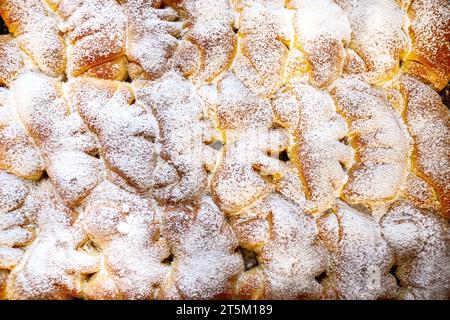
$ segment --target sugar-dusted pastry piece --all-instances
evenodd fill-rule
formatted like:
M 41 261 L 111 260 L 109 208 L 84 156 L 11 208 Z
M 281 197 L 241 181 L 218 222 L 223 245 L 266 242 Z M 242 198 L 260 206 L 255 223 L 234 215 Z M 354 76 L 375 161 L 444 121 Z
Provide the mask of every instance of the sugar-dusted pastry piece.
M 178 14 L 170 7 L 162 8 L 162 1 L 144 0 L 121 0 L 122 7 L 127 18 L 126 23 L 127 47 L 126 51 L 129 62 L 128 67 L 129 76 L 133 79 L 147 79 L 154 80 L 160 77 L 172 67 L 172 58 L 178 45 L 178 38 L 182 29 L 182 25 L 180 21 L 174 21 L 178 19 Z
M 0 87 L 0 169 L 7 171 L 25 179 L 36 180 L 40 179 L 45 168 L 45 164 L 40 152 L 20 122 L 15 112 L 14 103 L 9 90 Z
M 395 278 L 389 272 L 393 262 L 393 256 L 387 243 L 382 236 L 381 229 L 376 220 L 366 213 L 359 212 L 343 203 L 338 203 L 334 210 L 325 213 L 318 218 L 317 222 L 320 238 L 325 242 L 330 254 L 330 262 L 322 282 L 324 290 L 323 297 L 327 299 L 364 300 L 394 298 L 397 287 Z
M 239 79 L 255 93 L 264 96 L 269 96 L 280 87 L 283 81 L 283 76 L 288 57 L 289 50 L 288 48 L 293 37 L 292 24 L 292 12 L 285 8 L 284 1 L 270 0 L 257 0 L 252 2 L 242 1 L 236 1 L 236 9 L 239 13 L 239 50 L 232 69 L 236 74 Z
M 432 211 L 440 211 L 440 204 L 436 195 L 434 188 L 424 179 L 418 176 L 411 171 L 407 178 L 403 187 L 402 193 L 402 197 L 413 204 L 415 207 Z
M 57 191 L 67 204 L 72 207 L 77 206 L 80 202 L 103 178 L 102 163 L 95 156 L 98 151 L 97 144 L 93 136 L 89 131 L 80 116 L 76 113 L 71 113 L 63 94 L 61 83 L 54 79 L 39 73 L 28 72 L 23 74 L 16 80 L 12 89 L 19 117 L 28 133 L 39 148 L 46 164 L 46 171 Z
M 373 204 L 377 202 L 391 199 L 395 197 L 400 189 L 406 176 L 409 152 L 409 138 L 400 118 L 387 99 L 383 92 L 363 81 L 353 77 L 348 77 L 335 82 L 332 91 L 332 95 L 336 102 L 337 110 L 348 122 L 350 143 L 356 153 L 354 165 L 349 169 L 349 178 L 342 191 L 341 196 L 347 201 L 351 203 Z
M 270 154 L 278 154 L 284 149 L 287 142 L 286 136 L 281 131 L 252 131 L 250 130 L 240 135 L 241 139 L 227 142 L 224 151 L 223 157 L 212 180 L 212 196 L 215 201 L 222 210 L 229 214 L 240 214 L 239 210 L 253 203 L 257 200 L 265 196 L 275 188 L 275 183 L 281 176 L 283 172 L 283 163 L 277 158 L 267 155 Z
M 206 188 L 208 171 L 214 167 L 215 161 L 215 150 L 206 144 L 213 140 L 214 133 L 210 122 L 206 117 L 204 102 L 200 98 L 195 88 L 191 82 L 185 80 L 178 74 L 171 72 L 154 82 L 148 82 L 136 89 L 136 99 L 143 104 L 148 111 L 154 114 L 159 125 L 161 152 L 161 161 L 156 170 L 154 195 L 159 201 L 173 203 L 183 201 L 191 201 L 199 198 Z
M 345 64 L 343 68 L 343 74 L 346 75 L 359 74 L 363 74 L 367 72 L 367 68 L 366 64 L 362 58 L 354 51 L 352 49 L 348 48 L 347 50 L 347 54 Z
M 230 73 L 226 75 L 219 83 L 218 89 L 217 114 L 220 128 L 223 132 L 226 142 L 223 152 L 223 156 L 212 180 L 212 197 L 222 210 L 230 214 L 237 213 L 242 208 L 251 204 L 261 197 L 268 194 L 274 187 L 273 180 L 276 180 L 283 169 L 283 165 L 277 156 L 285 147 L 288 143 L 286 135 L 280 130 L 272 128 L 273 120 L 273 114 L 269 102 L 252 93 L 237 77 Z
M 447 108 L 448 90 L 448 4 L 441 0 L 0 0 L 0 299 L 202 300 L 209 299 L 446 299 L 450 298 L 449 247 L 450 187 L 450 113 Z
M 68 57 L 67 74 L 73 77 L 79 76 L 83 74 L 102 79 L 123 80 L 127 74 L 127 68 L 125 54 L 125 40 L 126 36 L 125 23 L 125 17 L 119 5 L 114 0 L 61 0 L 57 6 L 55 4 L 56 11 L 63 21 L 61 24 L 61 30 L 65 33 L 68 44 L 67 59 Z
M 405 104 L 402 115 L 413 141 L 412 160 L 412 167 L 415 173 L 431 185 L 434 189 L 441 205 L 441 212 L 444 217 L 450 217 L 450 111 L 442 102 L 440 96 L 428 86 L 410 77 L 404 76 L 396 85 L 403 96 Z
M 16 42 L 12 36 L 8 35 L 0 35 L 0 57 L 2 57 L 0 61 L 0 85 L 9 86 L 14 79 L 18 76 L 19 72 L 23 69 L 24 65 L 23 58 L 20 50 Z
M 244 270 L 243 260 L 238 250 L 238 243 L 234 233 L 223 214 L 210 199 L 204 198 L 199 205 L 191 209 L 186 207 L 169 207 L 163 215 L 164 227 L 163 233 L 169 245 L 173 259 L 171 263 L 171 273 L 165 285 L 165 289 L 162 298 L 171 299 L 228 299 L 233 298 L 236 280 Z
M 420 300 L 427 299 L 447 299 L 450 291 L 450 274 L 448 268 L 450 263 L 448 222 L 429 211 L 421 210 L 406 202 L 398 202 L 393 204 L 381 221 L 383 235 L 394 252 L 395 262 L 393 270 L 400 286 L 396 297 L 400 299 L 416 299 Z
M 236 293 L 239 298 L 256 299 L 316 299 L 320 297 L 322 288 L 315 278 L 325 271 L 328 261 L 328 254 L 323 244 L 318 238 L 318 231 L 313 217 L 304 213 L 301 208 L 288 202 L 277 195 L 273 194 L 267 197 L 253 207 L 243 211 L 241 215 L 233 217 L 231 222 L 240 243 L 243 248 L 256 253 L 257 265 L 245 271 L 239 280 Z
M 184 21 L 187 29 L 179 46 L 175 55 L 175 67 L 179 70 L 186 76 L 191 76 L 195 82 L 204 82 L 209 83 L 222 73 L 229 68 L 236 53 L 237 41 L 237 37 L 233 29 L 234 26 L 235 14 L 227 0 L 165 0 L 164 3 L 167 3 L 177 10 Z
M 303 52 L 308 63 L 311 82 L 318 87 L 326 87 L 333 81 L 340 76 L 346 59 L 346 51 L 345 46 L 350 43 L 351 37 L 351 32 L 350 23 L 344 10 L 331 0 L 291 0 L 287 2 L 288 8 L 295 10 L 294 19 L 295 40 L 294 47 Z
M 37 237 L 27 249 L 26 256 L 20 265 L 13 269 L 7 280 L 6 293 L 6 298 L 16 300 L 28 299 L 32 300 L 43 299 L 64 299 L 81 298 L 81 283 L 83 276 L 98 271 L 98 261 L 95 257 L 80 250 L 80 246 L 87 240 L 87 236 L 73 219 L 74 215 L 70 210 L 58 201 L 51 184 L 46 179 L 36 188 L 34 196 L 37 203 L 36 212 L 30 217 L 37 229 Z
M 86 77 L 80 77 L 70 83 L 70 96 L 79 113 L 90 129 L 98 136 L 101 147 L 101 154 L 108 168 L 120 176 L 129 184 L 141 192 L 146 191 L 153 185 L 153 172 L 156 165 L 157 153 L 155 144 L 158 136 L 158 125 L 152 113 L 148 111 L 141 105 L 134 103 L 134 94 L 131 87 L 123 83 L 104 80 L 98 80 Z
M 410 21 L 409 32 L 412 48 L 404 59 L 403 66 L 404 72 L 419 79 L 428 84 L 432 85 L 435 90 L 439 91 L 443 89 L 450 80 L 450 5 L 448 1 L 444 0 L 414 0 L 406 9 Z
M 65 42 L 58 29 L 58 20 L 54 17 L 46 6 L 42 0 L 2 0 L 0 3 L 0 14 L 8 27 L 9 31 L 17 38 L 17 42 L 21 49 L 27 53 L 40 69 L 49 75 L 54 76 L 60 75 L 65 71 L 66 65 L 66 53 Z
M 372 83 L 382 83 L 390 80 L 399 70 L 401 60 L 408 50 L 409 41 L 406 28 L 406 17 L 402 10 L 398 7 L 395 0 L 337 0 L 336 2 L 345 10 L 349 18 L 352 30 L 352 38 L 349 47 L 360 56 L 365 63 L 366 71 L 364 74 L 367 80 Z
M 248 129 L 269 128 L 272 124 L 274 120 L 274 116 L 268 101 L 259 97 L 254 93 L 232 72 L 228 72 L 217 84 L 217 99 L 215 108 L 217 113 L 218 123 L 219 129 L 226 132 L 233 131 L 240 132 Z
M 292 131 L 294 143 L 290 150 L 290 157 L 297 170 L 305 196 L 308 201 L 308 211 L 321 212 L 331 207 L 346 181 L 346 172 L 344 168 L 349 166 L 353 160 L 352 149 L 341 141 L 347 136 L 346 123 L 336 111 L 334 103 L 330 95 L 309 85 L 296 85 L 286 89 L 272 100 L 272 104 L 278 119 Z M 286 115 L 282 113 L 288 110 L 292 111 Z M 280 184 L 286 183 L 281 179 Z
M 81 218 L 84 229 L 92 240 L 98 254 L 101 258 L 100 269 L 83 285 L 83 295 L 90 299 L 155 299 L 161 290 L 170 267 L 163 262 L 170 254 L 165 239 L 161 237 L 161 225 L 151 202 L 147 199 L 121 189 L 108 181 L 104 181 L 91 194 L 86 202 L 85 215 Z
M 30 192 L 26 183 L 20 179 L 3 171 L 0 171 L 0 270 L 11 270 L 17 266 L 22 260 L 24 253 L 23 247 L 29 244 L 34 238 L 34 234 L 28 226 L 30 221 L 27 216 L 27 211 L 28 207 L 26 202 Z

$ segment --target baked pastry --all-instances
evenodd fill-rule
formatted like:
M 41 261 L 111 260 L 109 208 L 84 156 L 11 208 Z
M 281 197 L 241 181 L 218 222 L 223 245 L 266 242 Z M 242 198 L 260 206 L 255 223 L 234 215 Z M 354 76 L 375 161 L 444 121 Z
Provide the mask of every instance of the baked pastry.
M 450 295 L 450 112 L 448 108 L 450 9 L 446 0 L 0 0 L 0 299 L 448 299 Z
M 126 76 L 125 41 L 125 18 L 123 13 L 115 1 L 89 1 L 81 0 L 77 1 L 67 0 L 60 0 L 58 1 L 49 1 L 56 12 L 61 18 L 59 29 L 64 32 L 67 44 L 67 73 L 73 76 L 78 76 L 85 73 L 103 79 L 112 79 L 123 80 Z
M 16 37 L 18 44 L 21 48 L 35 63 L 41 70 L 49 75 L 54 76 L 60 75 L 65 71 L 67 58 L 66 57 L 66 44 L 58 29 L 58 21 L 51 13 L 48 7 L 41 0 L 2 0 L 0 14 L 7 26 L 10 32 Z
M 412 48 L 405 58 L 405 62 L 403 66 L 405 73 L 412 75 L 431 85 L 436 90 L 441 90 L 446 86 L 449 81 L 450 68 L 448 62 L 450 58 L 450 50 L 448 44 L 450 38 L 449 23 L 450 13 L 449 8 L 450 4 L 446 1 L 420 0 L 422 1 L 413 1 L 408 8 L 408 15 L 411 22 L 409 32 L 412 43 Z M 432 29 L 428 25 L 433 25 Z

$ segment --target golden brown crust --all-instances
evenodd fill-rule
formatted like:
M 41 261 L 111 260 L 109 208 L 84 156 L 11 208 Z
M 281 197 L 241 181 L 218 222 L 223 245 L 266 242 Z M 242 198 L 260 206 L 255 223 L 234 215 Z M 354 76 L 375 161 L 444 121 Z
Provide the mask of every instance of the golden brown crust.
M 320 234 L 330 252 L 330 262 L 323 283 L 323 294 L 326 299 L 369 299 L 386 299 L 395 297 L 396 285 L 394 277 L 388 273 L 393 262 L 393 256 L 388 244 L 382 237 L 381 229 L 375 219 L 368 215 L 355 210 L 345 204 L 340 203 L 334 209 L 334 213 L 325 215 L 319 218 Z
M 158 130 L 154 116 L 141 105 L 134 104 L 134 92 L 130 87 L 119 82 L 107 81 L 99 81 L 89 78 L 78 78 L 70 84 L 72 101 L 86 124 L 98 136 L 102 149 L 102 156 L 108 169 L 122 177 L 131 186 L 142 192 L 147 191 L 153 184 L 153 173 L 156 162 L 155 140 Z M 134 157 L 135 168 L 131 168 L 130 163 Z
M 240 13 L 239 31 L 238 34 L 240 41 L 239 52 L 234 63 L 233 70 L 239 79 L 254 92 L 263 96 L 270 96 L 281 86 L 284 69 L 288 59 L 288 46 L 291 39 L 291 28 L 286 17 L 289 13 L 287 9 L 280 2 L 274 1 L 264 1 L 258 0 L 253 2 L 237 1 L 237 9 Z
M 44 7 L 40 3 L 40 1 L 30 1 L 30 6 L 24 5 L 26 1 L 16 0 L 3 0 L 0 2 L 1 10 L 0 10 L 2 18 L 8 27 L 11 33 L 18 35 L 24 33 L 26 30 L 27 18 L 29 12 L 33 12 L 37 15 L 45 15 Z
M 188 69 L 192 69 L 188 73 L 193 79 L 193 81 L 209 83 L 229 68 L 236 53 L 237 45 L 237 37 L 233 29 L 234 23 L 234 14 L 228 1 L 224 0 L 185 0 L 181 1 L 164 1 L 175 8 L 184 19 L 187 28 L 179 49 L 175 54 L 175 62 L 181 70 Z M 187 50 L 189 50 L 188 56 L 183 53 Z
M 0 61 L 0 85 L 4 85 L 8 86 L 18 75 L 24 64 L 22 55 L 16 42 L 12 36 L 8 35 L 0 35 L 0 55 L 2 58 Z
M 26 179 L 35 180 L 39 180 L 43 173 L 45 166 L 42 156 L 40 152 L 16 116 L 10 91 L 5 89 L 0 89 L 0 169 L 12 173 L 17 176 Z
M 410 173 L 407 178 L 404 188 L 403 192 L 405 199 L 412 203 L 412 204 L 418 208 L 430 210 L 435 211 L 435 210 L 440 211 L 440 205 L 433 188 L 427 181 L 417 176 L 413 173 Z
M 68 73 L 73 76 L 79 76 L 88 71 L 88 74 L 104 79 L 124 80 L 126 73 L 126 64 L 119 58 L 125 55 L 125 18 L 119 6 L 113 1 L 109 1 L 62 0 L 57 8 L 57 12 L 64 21 L 62 28 L 67 35 L 68 45 Z
M 28 54 L 41 70 L 52 76 L 56 76 L 61 74 L 65 71 L 66 63 L 66 54 L 65 41 L 60 35 L 57 26 L 57 21 L 50 13 L 41 0 L 2 0 L 0 3 L 0 14 L 11 32 L 17 39 L 19 46 Z
M 407 134 L 402 125 L 400 118 L 381 91 L 358 79 L 350 77 L 337 81 L 334 85 L 332 95 L 335 100 L 338 111 L 345 119 L 349 126 L 349 135 L 351 146 L 356 150 L 355 161 L 349 172 L 349 178 L 342 191 L 342 198 L 351 203 L 369 203 L 373 204 L 378 201 L 383 201 L 395 198 L 403 183 L 405 175 L 409 149 Z
M 426 83 L 432 85 L 435 90 L 439 91 L 443 89 L 450 80 L 450 6 L 448 1 L 444 0 L 414 0 L 408 8 L 407 13 L 410 20 L 410 33 L 412 48 L 408 55 L 405 57 L 403 66 L 404 72 L 418 78 Z
M 449 289 L 448 271 L 447 267 L 450 261 L 450 257 L 448 253 L 448 223 L 439 217 L 430 212 L 419 209 L 407 203 L 401 202 L 396 202 L 389 209 L 387 213 L 380 222 L 384 239 L 388 241 L 394 255 L 395 276 L 398 280 L 399 287 L 397 293 L 398 299 L 448 299 Z
M 341 5 L 347 13 L 352 27 L 352 38 L 349 47 L 361 57 L 364 62 L 366 70 L 364 77 L 371 83 L 383 83 L 389 80 L 399 71 L 400 61 L 407 51 L 408 47 L 408 40 L 405 30 L 405 18 L 403 12 L 396 4 L 394 0 L 338 0 L 337 3 Z
M 277 195 L 270 195 L 258 203 L 252 208 L 242 211 L 240 215 L 232 218 L 232 225 L 240 242 L 242 247 L 255 252 L 259 265 L 246 271 L 238 283 L 238 294 L 260 299 L 317 299 L 321 293 L 321 285 L 316 281 L 315 277 L 322 273 L 326 267 L 328 257 L 323 244 L 319 241 L 314 219 L 310 216 L 301 211 L 299 207 L 291 204 Z M 253 284 L 252 281 L 261 281 L 259 285 Z
M 402 115 L 414 143 L 412 155 L 412 164 L 416 174 L 427 182 L 434 188 L 441 205 L 442 215 L 447 218 L 450 217 L 450 112 L 448 108 L 444 106 L 438 94 L 429 87 L 412 78 L 404 77 L 399 82 L 398 87 L 403 96 L 406 104 Z
M 295 33 L 294 46 L 300 51 L 304 53 L 309 65 L 311 76 L 311 83 L 318 87 L 326 87 L 339 77 L 343 68 L 346 55 L 344 46 L 350 42 L 351 36 L 351 30 L 349 21 L 344 11 L 334 1 L 326 0 L 294 0 L 292 1 L 287 1 L 287 7 L 294 10 L 294 27 Z
M 100 161 L 94 157 L 97 147 L 93 136 L 88 131 L 78 114 L 70 113 L 67 102 L 64 98 L 61 85 L 56 79 L 32 72 L 28 72 L 21 75 L 14 85 L 13 90 L 19 117 L 27 132 L 39 148 L 46 164 L 46 170 L 55 187 L 69 206 L 73 207 L 79 204 L 101 180 L 102 176 Z M 35 84 L 30 86 L 30 82 Z
M 428 0 L 0 0 L 0 11 L 12 33 L 0 36 L 0 299 L 418 299 L 445 299 L 449 297 L 448 223 L 450 203 L 450 115 L 435 92 L 444 80 L 448 29 L 438 8 Z M 420 51 L 427 59 L 415 60 L 414 55 Z
M 126 78 L 127 74 L 127 60 L 125 57 L 121 57 L 114 60 L 103 63 L 97 66 L 94 66 L 87 70 L 84 74 L 85 75 L 93 78 L 109 80 L 122 80 Z
M 171 8 L 161 8 L 161 1 L 131 0 L 121 1 L 126 17 L 126 26 L 127 46 L 126 53 L 130 64 L 128 72 L 132 79 L 143 79 L 154 80 L 160 77 L 170 69 L 172 58 L 177 47 L 177 41 L 176 37 L 181 33 L 181 22 L 174 21 L 178 17 L 175 11 Z

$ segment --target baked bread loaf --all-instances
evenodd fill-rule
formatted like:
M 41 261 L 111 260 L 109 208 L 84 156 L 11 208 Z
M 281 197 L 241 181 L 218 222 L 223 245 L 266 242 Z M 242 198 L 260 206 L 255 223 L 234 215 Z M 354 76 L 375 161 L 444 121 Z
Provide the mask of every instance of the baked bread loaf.
M 450 69 L 450 5 L 444 0 L 0 0 L 0 299 L 450 299 L 450 112 L 448 108 Z

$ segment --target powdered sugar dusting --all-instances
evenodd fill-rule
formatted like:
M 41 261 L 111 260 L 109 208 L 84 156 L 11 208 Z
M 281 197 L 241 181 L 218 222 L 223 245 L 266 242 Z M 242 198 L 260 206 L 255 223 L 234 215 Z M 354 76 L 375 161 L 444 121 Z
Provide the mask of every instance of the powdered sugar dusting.
M 11 32 L 16 36 L 19 46 L 28 54 L 41 70 L 50 75 L 55 76 L 60 74 L 64 71 L 66 63 L 66 55 L 65 42 L 58 32 L 57 25 L 57 20 L 50 13 L 43 2 L 39 0 L 10 0 L 1 2 L 1 13 L 3 18 Z
M 153 185 L 153 171 L 156 164 L 157 156 L 155 142 L 158 135 L 157 123 L 152 114 L 146 111 L 143 107 L 136 104 L 128 105 L 135 99 L 131 88 L 120 85 L 116 82 L 99 82 L 85 78 L 74 81 L 70 84 L 72 99 L 78 111 L 90 128 L 99 138 L 102 149 L 103 158 L 110 169 L 116 172 L 139 191 L 146 191 Z
M 120 189 L 109 182 L 103 182 L 91 195 L 88 200 L 82 222 L 95 243 L 99 246 L 103 257 L 105 266 L 102 274 L 91 279 L 85 286 L 85 293 L 88 298 L 97 299 L 151 299 L 157 297 L 169 270 L 162 262 L 169 254 L 167 246 L 164 239 L 160 239 L 160 223 L 151 202 L 146 199 Z M 124 225 L 128 225 L 127 232 L 119 231 Z M 129 206 L 128 212 L 123 211 L 123 205 Z M 114 284 L 114 289 L 111 288 L 110 282 Z
M 71 223 L 71 213 L 64 205 L 60 205 L 54 195 L 52 186 L 47 180 L 43 180 L 37 185 L 29 185 L 29 194 L 23 204 L 23 211 L 31 223 L 37 236 L 33 243 L 27 247 L 24 256 L 12 271 L 7 281 L 6 295 L 11 299 L 65 299 L 79 295 L 81 290 L 79 282 L 81 273 L 95 272 L 97 263 L 94 258 L 76 251 L 78 244 L 84 239 L 83 232 Z
M 183 38 L 192 44 L 192 51 L 195 51 L 184 57 L 181 54 L 175 57 L 175 62 L 181 69 L 185 70 L 189 69 L 189 65 L 196 65 L 196 70 L 189 71 L 193 74 L 194 81 L 208 83 L 212 81 L 230 66 L 236 52 L 237 38 L 233 30 L 235 15 L 230 6 L 228 0 L 189 0 L 185 1 L 181 1 L 181 5 L 175 6 L 182 16 L 186 16 L 186 22 L 188 29 Z
M 83 73 L 90 68 L 116 59 L 125 54 L 125 20 L 124 15 L 115 1 L 111 0 L 104 1 L 94 0 L 87 1 L 83 0 L 62 0 L 58 7 L 58 14 L 62 17 L 64 22 L 60 24 L 60 29 L 67 33 L 67 39 L 69 43 L 68 52 L 68 72 L 70 75 L 77 76 Z
M 53 183 L 69 206 L 77 205 L 102 178 L 102 166 L 98 160 L 88 153 L 96 150 L 95 141 L 86 129 L 78 114 L 69 114 L 67 103 L 63 98 L 60 86 L 55 80 L 33 72 L 23 74 L 15 83 L 13 90 L 15 96 L 17 109 L 21 120 L 29 134 L 40 148 L 46 164 L 46 169 Z
M 12 96 L 9 90 L 0 88 L 0 168 L 23 178 L 34 180 L 38 180 L 43 173 L 45 166 L 44 161 L 38 149 L 31 139 L 22 125 L 16 114 Z
M 311 201 L 311 205 L 308 210 L 321 212 L 330 207 L 334 202 L 335 197 L 338 196 L 346 179 L 346 173 L 341 166 L 349 166 L 353 159 L 351 148 L 339 141 L 346 136 L 347 129 L 344 120 L 336 113 L 333 101 L 329 95 L 307 85 L 298 85 L 285 93 L 295 97 L 298 109 L 299 121 L 293 126 L 294 145 L 291 153 L 294 163 L 298 168 L 299 174 L 303 182 L 307 199 Z
M 233 226 L 239 239 L 244 247 L 256 251 L 260 266 L 251 269 L 245 273 L 255 272 L 260 273 L 261 281 L 263 287 L 255 298 L 268 299 L 318 298 L 321 294 L 321 285 L 313 278 L 320 274 L 326 267 L 328 255 L 322 243 L 317 241 L 317 231 L 313 218 L 302 212 L 299 208 L 288 203 L 277 195 L 270 195 L 252 209 L 243 211 L 241 215 L 233 220 Z M 253 237 L 253 235 L 260 235 L 260 237 Z M 253 288 L 258 287 L 252 284 Z
M 280 173 L 284 170 L 282 162 L 275 158 L 284 149 L 288 143 L 287 137 L 282 130 L 270 128 L 274 122 L 273 112 L 269 102 L 259 97 L 244 86 L 238 78 L 232 74 L 228 74 L 219 82 L 217 108 L 220 129 L 224 130 L 226 144 L 222 159 L 212 181 L 212 195 L 216 202 L 222 210 L 231 213 L 251 204 L 259 198 L 268 194 L 274 186 L 273 182 L 281 177 Z
M 288 11 L 280 1 L 252 1 L 253 5 L 249 5 L 244 2 L 239 8 L 240 15 L 239 22 L 239 47 L 240 53 L 236 58 L 233 69 L 239 79 L 242 81 L 255 92 L 264 96 L 270 95 L 282 84 L 282 77 L 289 52 L 287 47 L 293 35 L 292 29 L 291 18 L 292 13 Z
M 168 296 L 173 299 L 185 298 L 192 299 L 232 298 L 234 291 L 234 281 L 243 271 L 243 262 L 239 254 L 235 250 L 238 245 L 233 232 L 223 215 L 211 201 L 203 200 L 198 208 L 191 211 L 169 208 L 165 215 L 165 233 L 173 256 L 171 282 L 166 285 L 172 285 L 175 289 L 167 288 L 168 292 L 178 292 Z
M 288 2 L 290 7 L 295 10 L 294 24 L 297 46 L 304 51 L 311 66 L 312 78 L 312 82 L 318 86 L 327 86 L 340 75 L 345 61 L 345 52 L 344 45 L 350 43 L 351 35 L 351 28 L 346 13 L 334 2 L 330 0 L 293 0 Z
M 448 254 L 448 224 L 444 221 L 429 212 L 419 210 L 406 203 L 396 203 L 382 220 L 383 233 L 393 250 L 397 268 L 396 275 L 400 283 L 399 296 L 404 299 L 446 299 L 448 294 L 449 286 L 447 266 L 450 262 L 450 258 Z
M 170 69 L 173 55 L 178 45 L 178 41 L 177 37 L 181 33 L 182 27 L 181 22 L 175 21 L 178 17 L 177 13 L 171 8 L 160 8 L 161 1 L 127 0 L 123 4 L 124 11 L 126 15 L 127 35 L 127 55 L 130 62 L 129 70 L 129 74 L 132 79 L 148 79 L 153 80 L 161 77 L 164 73 Z
M 443 215 L 447 218 L 450 214 L 450 137 L 450 112 L 443 104 L 437 93 L 427 86 L 414 79 L 408 77 L 404 77 L 399 84 L 399 88 L 405 98 L 406 104 L 403 116 L 409 131 L 414 141 L 412 161 L 418 174 L 428 181 L 435 189 L 441 203 Z
M 352 27 L 352 39 L 349 47 L 361 56 L 365 63 L 368 71 L 365 75 L 371 83 L 379 83 L 388 80 L 398 70 L 401 57 L 405 54 L 408 49 L 408 40 L 404 30 L 405 20 L 404 14 L 397 6 L 394 0 L 338 0 L 337 3 L 341 5 L 347 13 Z
M 176 202 L 197 199 L 206 187 L 207 169 L 214 167 L 215 157 L 215 150 L 207 146 L 206 143 L 213 140 L 214 134 L 212 127 L 205 115 L 205 107 L 194 86 L 181 78 L 178 74 L 170 73 L 158 81 L 144 85 L 137 93 L 137 99 L 142 102 L 147 110 L 154 113 L 159 125 L 161 144 L 163 149 L 161 162 L 157 170 L 161 173 L 161 177 L 173 179 L 169 181 L 156 181 L 157 187 L 154 195 L 161 201 Z
M 447 222 L 449 205 L 449 113 L 433 89 L 440 90 L 448 83 L 448 5 L 445 0 L 117 0 L 0 0 L 0 13 L 11 34 L 0 36 L 0 299 L 357 299 L 447 299 L 449 290 Z
M 411 52 L 405 58 L 404 69 L 406 73 L 410 74 L 424 80 L 425 82 L 430 83 L 438 90 L 443 89 L 450 79 L 450 65 L 448 62 L 450 59 L 450 46 L 449 42 L 450 34 L 450 6 L 447 0 L 416 0 L 411 3 L 407 11 L 411 22 L 409 30 L 412 42 Z
M 387 243 L 382 237 L 381 229 L 375 220 L 371 217 L 358 212 L 344 204 L 338 204 L 336 211 L 339 231 L 339 239 L 335 241 L 332 234 L 324 233 L 322 237 L 329 243 L 328 248 L 331 252 L 331 261 L 328 267 L 327 276 L 324 281 L 324 295 L 330 299 L 386 299 L 395 296 L 396 285 L 394 277 L 388 273 L 393 262 L 393 257 Z
M 344 198 L 351 203 L 374 202 L 395 197 L 403 182 L 406 172 L 405 168 L 409 151 L 408 139 L 404 130 L 400 124 L 400 119 L 382 94 L 368 84 L 353 78 L 346 78 L 336 82 L 333 91 L 333 96 L 336 101 L 339 112 L 349 124 L 351 144 L 356 151 L 356 162 L 349 171 L 349 180 L 344 187 L 342 194 Z
M 11 36 L 7 35 L 2 35 L 0 38 L 0 55 L 2 58 L 0 62 L 0 84 L 5 85 L 9 85 L 17 76 L 19 72 L 23 66 L 23 59 L 20 52 L 19 48 L 15 40 Z

